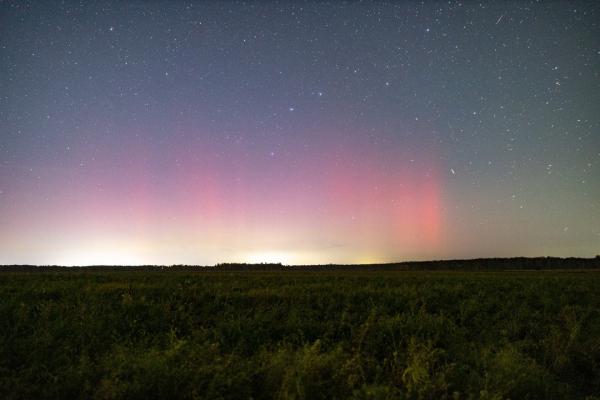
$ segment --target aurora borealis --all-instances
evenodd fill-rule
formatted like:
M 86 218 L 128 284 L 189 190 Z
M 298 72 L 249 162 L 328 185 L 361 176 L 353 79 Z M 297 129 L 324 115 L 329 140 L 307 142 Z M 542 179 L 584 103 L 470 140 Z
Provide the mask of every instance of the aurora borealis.
M 595 256 L 600 251 L 600 7 L 593 2 L 249 2 L 50 2 L 8 1 L 0 3 L 0 264 L 212 264 L 220 262 L 357 263 L 431 259 L 512 256 Z

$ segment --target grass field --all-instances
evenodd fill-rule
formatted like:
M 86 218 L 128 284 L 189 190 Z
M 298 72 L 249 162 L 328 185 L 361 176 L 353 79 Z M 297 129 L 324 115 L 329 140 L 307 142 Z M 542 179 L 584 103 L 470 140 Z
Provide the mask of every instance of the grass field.
M 97 272 L 0 273 L 0 399 L 84 398 L 166 398 L 391 399 L 511 399 L 594 398 L 600 394 L 600 272 L 298 272 Z

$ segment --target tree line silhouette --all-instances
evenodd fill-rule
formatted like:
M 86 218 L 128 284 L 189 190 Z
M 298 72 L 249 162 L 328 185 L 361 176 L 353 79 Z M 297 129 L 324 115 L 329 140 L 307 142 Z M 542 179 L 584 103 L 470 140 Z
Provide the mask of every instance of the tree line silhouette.
M 229 271 L 233 272 L 238 271 L 422 271 L 486 271 L 559 270 L 587 270 L 600 269 L 600 254 L 593 258 L 530 257 L 496 258 L 420 261 L 411 261 L 394 263 L 372 264 L 333 264 L 311 265 L 285 265 L 281 263 L 258 263 L 254 264 L 242 263 L 221 263 L 213 266 L 191 265 L 148 265 L 130 266 L 108 265 L 80 266 L 67 267 L 56 265 L 0 265 L 0 271 L 10 272 L 89 271 L 186 271 L 190 272 Z

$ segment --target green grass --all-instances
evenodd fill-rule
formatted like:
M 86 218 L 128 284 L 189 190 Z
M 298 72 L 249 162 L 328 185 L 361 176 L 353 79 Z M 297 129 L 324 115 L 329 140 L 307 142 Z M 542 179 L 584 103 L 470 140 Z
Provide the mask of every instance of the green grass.
M 85 398 L 165 398 L 392 399 L 533 399 L 592 398 L 600 393 L 600 272 L 211 272 L 192 273 L 172 272 L 98 272 L 0 273 L 0 399 Z

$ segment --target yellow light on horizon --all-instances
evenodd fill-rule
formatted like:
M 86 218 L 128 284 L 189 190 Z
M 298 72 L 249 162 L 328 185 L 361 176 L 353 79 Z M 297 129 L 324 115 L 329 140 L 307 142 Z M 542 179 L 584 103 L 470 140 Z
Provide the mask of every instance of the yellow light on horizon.
M 297 262 L 297 257 L 293 254 L 289 252 L 281 251 L 262 251 L 250 253 L 243 257 L 243 262 L 251 264 L 270 263 L 293 264 L 291 263 Z
M 141 265 L 146 264 L 143 259 L 133 252 L 117 248 L 93 248 L 89 249 L 86 249 L 74 251 L 68 251 L 60 255 L 54 264 L 66 266 L 80 266 L 103 265 Z

